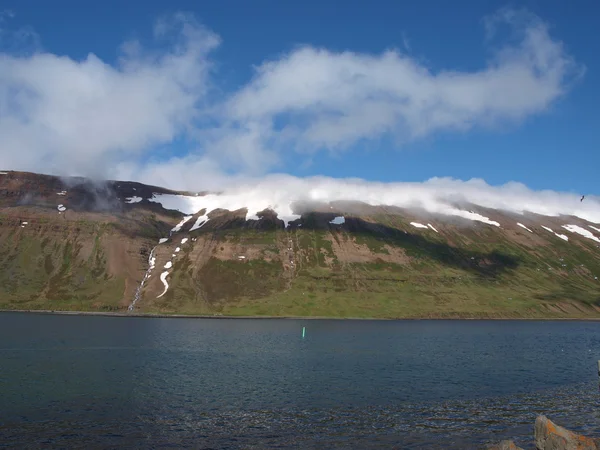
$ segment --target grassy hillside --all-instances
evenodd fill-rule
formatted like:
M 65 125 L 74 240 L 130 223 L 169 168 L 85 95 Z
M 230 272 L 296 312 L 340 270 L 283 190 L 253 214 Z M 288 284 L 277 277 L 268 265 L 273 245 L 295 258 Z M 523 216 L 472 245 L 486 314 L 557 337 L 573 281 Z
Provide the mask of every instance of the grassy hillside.
M 93 215 L 84 219 L 74 214 L 69 218 L 49 216 L 45 211 L 26 210 L 18 217 L 26 217 L 27 221 L 15 218 L 16 211 L 11 210 L 9 215 L 0 216 L 0 309 L 33 309 L 116 311 L 126 309 L 139 283 L 139 274 L 146 269 L 148 249 L 154 241 L 144 235 L 155 234 L 150 223 L 141 222 L 134 228 L 130 223 L 125 234 L 123 223 L 107 221 L 104 215 Z
M 176 259 L 167 293 L 158 300 L 151 294 L 163 289 L 148 290 L 147 300 L 139 305 L 142 311 L 149 312 L 202 314 L 358 317 L 568 317 L 597 316 L 600 293 L 594 273 L 600 273 L 600 260 L 586 244 L 564 243 L 556 238 L 546 246 L 530 247 L 513 242 L 496 231 L 483 228 L 455 231 L 462 245 L 454 248 L 445 242 L 448 238 L 430 233 L 427 238 L 387 226 L 380 229 L 354 232 L 335 227 L 328 230 L 301 228 L 290 231 L 248 231 L 244 229 L 195 233 L 198 243 L 212 242 L 198 258 L 192 244 Z M 245 254 L 244 260 L 234 256 Z
M 558 230 L 567 222 L 588 226 L 578 218 L 554 218 L 530 215 L 517 218 L 497 211 L 483 211 L 503 224 L 499 227 L 465 221 L 448 222 L 439 217 L 427 217 L 436 227 L 411 225 L 420 219 L 416 212 L 373 207 L 361 212 L 344 210 L 306 213 L 287 228 L 272 212 L 262 212 L 258 221 L 245 221 L 246 211 L 211 211 L 208 223 L 190 232 L 195 219 L 206 212 L 200 210 L 178 231 L 170 232 L 184 215 L 146 200 L 158 189 L 134 183 L 117 183 L 91 192 L 87 185 L 67 192 L 57 178 L 15 173 L 0 180 L 0 309 L 108 311 L 127 312 L 145 278 L 134 312 L 176 314 L 359 317 L 390 318 L 413 317 L 600 317 L 600 249 L 595 241 L 570 232 L 567 242 L 542 227 Z M 122 199 L 145 194 L 144 200 L 131 204 Z M 344 224 L 329 223 L 335 216 L 344 215 Z M 70 207 L 64 212 L 56 209 L 57 201 Z M 526 222 L 529 231 L 517 225 L 517 220 Z M 154 267 L 148 270 L 151 253 Z

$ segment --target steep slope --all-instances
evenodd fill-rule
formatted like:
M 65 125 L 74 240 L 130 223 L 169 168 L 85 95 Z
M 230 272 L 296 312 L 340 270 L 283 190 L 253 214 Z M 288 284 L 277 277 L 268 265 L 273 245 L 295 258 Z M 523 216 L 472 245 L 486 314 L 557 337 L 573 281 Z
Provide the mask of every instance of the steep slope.
M 549 217 L 529 213 L 519 214 L 461 204 L 452 216 L 428 213 L 424 210 L 372 205 L 355 202 L 315 202 L 290 208 L 268 209 L 261 202 L 244 208 L 245 199 L 195 193 L 179 193 L 137 183 L 119 182 L 94 183 L 81 179 L 67 179 L 17 172 L 0 174 L 0 307 L 10 309 L 43 309 L 195 314 L 333 316 L 338 317 L 595 317 L 600 315 L 600 226 L 576 217 Z

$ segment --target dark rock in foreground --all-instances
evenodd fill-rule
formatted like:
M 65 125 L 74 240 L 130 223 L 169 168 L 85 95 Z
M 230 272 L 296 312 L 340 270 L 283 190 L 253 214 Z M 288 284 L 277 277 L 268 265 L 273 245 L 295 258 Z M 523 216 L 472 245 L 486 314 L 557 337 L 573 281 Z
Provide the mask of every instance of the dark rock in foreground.
M 600 450 L 600 439 L 594 439 L 577 434 L 557 425 L 543 415 L 537 417 L 535 424 L 535 442 L 537 450 Z M 510 440 L 506 440 L 487 448 L 489 450 L 523 450 Z

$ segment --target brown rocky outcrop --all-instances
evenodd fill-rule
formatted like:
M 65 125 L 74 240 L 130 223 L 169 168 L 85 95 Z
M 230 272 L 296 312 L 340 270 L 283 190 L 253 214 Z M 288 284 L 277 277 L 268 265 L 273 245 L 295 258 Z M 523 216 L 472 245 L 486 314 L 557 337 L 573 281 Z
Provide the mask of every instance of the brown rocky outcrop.
M 600 440 L 579 435 L 555 424 L 545 416 L 538 416 L 535 423 L 535 436 L 536 448 L 539 450 L 595 450 L 600 449 Z
M 534 431 L 535 435 L 535 444 L 537 450 L 600 450 L 600 439 L 595 439 L 583 436 L 570 431 L 563 427 L 557 425 L 545 416 L 541 415 L 536 418 Z M 488 447 L 487 450 L 524 450 L 519 447 L 511 440 L 504 440 L 497 444 Z

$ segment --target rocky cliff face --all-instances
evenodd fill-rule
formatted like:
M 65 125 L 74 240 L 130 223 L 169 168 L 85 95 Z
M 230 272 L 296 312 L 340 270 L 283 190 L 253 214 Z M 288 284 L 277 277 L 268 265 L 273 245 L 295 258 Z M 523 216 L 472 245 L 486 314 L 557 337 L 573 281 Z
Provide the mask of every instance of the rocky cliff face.
M 0 177 L 0 308 L 148 312 L 201 314 L 296 315 L 363 317 L 592 317 L 600 314 L 600 226 L 576 217 L 550 217 L 531 214 L 519 215 L 465 204 L 463 217 L 445 217 L 421 211 L 351 202 L 316 203 L 297 207 L 295 211 L 282 213 L 274 209 L 243 205 L 230 197 L 219 204 L 220 197 L 203 193 L 180 193 L 138 183 L 61 178 L 20 172 L 1 172 Z

